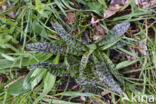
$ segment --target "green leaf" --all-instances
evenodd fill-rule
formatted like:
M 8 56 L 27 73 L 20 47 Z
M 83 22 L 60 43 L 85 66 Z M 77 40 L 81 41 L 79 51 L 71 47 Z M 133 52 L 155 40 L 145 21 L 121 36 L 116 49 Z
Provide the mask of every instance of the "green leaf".
M 69 102 L 61 100 L 52 99 L 50 98 L 51 99 L 45 98 L 43 98 L 43 101 L 50 103 L 49 104 L 53 103 L 51 104 L 80 104 L 82 103 L 77 103 Z
M 156 71 L 156 52 L 154 51 L 152 51 L 152 55 L 153 55 L 152 61 L 154 65 Z
M 28 66 L 36 63 L 39 62 L 45 61 L 51 57 L 53 55 L 49 54 L 37 53 L 35 53 L 31 56 L 27 56 L 30 58 L 26 60 L 26 59 L 23 60 L 23 64 L 26 66 Z
M 127 60 L 125 61 L 123 61 L 116 65 L 116 69 L 118 70 L 122 68 L 126 67 L 133 64 L 137 62 L 139 60 L 132 60 L 134 61 Z
M 44 61 L 51 57 L 53 55 L 40 53 L 35 53 L 33 57 L 32 55 L 31 58 L 29 54 L 28 56 L 23 58 L 22 62 L 22 66 L 28 66 L 36 63 L 40 61 Z M 3 69 L 15 67 L 19 67 L 20 59 L 17 59 L 15 62 L 6 60 L 7 59 L 0 59 L 0 69 Z
M 13 84 L 8 87 L 8 93 L 12 95 L 18 96 L 20 94 L 24 93 L 28 91 L 28 89 L 25 89 L 23 86 L 23 84 L 24 78 L 21 79 L 17 81 Z
M 125 40 L 120 40 L 120 41 L 116 43 L 116 44 L 111 47 L 111 49 L 116 49 L 127 45 L 131 45 L 132 43 L 132 41 L 128 42 L 124 41 Z
M 40 81 L 41 81 L 44 76 L 46 71 L 38 68 L 36 68 L 36 71 L 35 69 L 33 73 L 32 73 L 30 82 L 31 84 L 31 89 L 32 89 L 37 85 L 38 85 Z
M 1 53 L 1 56 L 10 61 L 15 61 L 15 58 L 14 58 L 3 53 Z
M 96 94 L 89 93 L 85 93 L 77 92 L 67 91 L 69 92 L 65 92 L 57 94 L 58 97 L 58 95 L 71 96 L 75 96 L 73 97 L 82 96 L 88 96 L 86 97 L 92 96 L 96 96 Z
M 31 77 L 32 73 L 33 75 L 34 70 L 31 70 L 24 79 L 23 83 L 23 87 L 26 89 L 30 90 L 31 88 L 31 82 L 30 84 Z
M 102 4 L 98 3 L 100 2 L 93 1 L 95 2 L 89 2 L 86 4 L 89 8 L 89 9 L 93 11 L 99 15 L 103 14 L 101 12 L 103 11 L 103 7 Z
M 63 5 L 61 1 L 56 0 L 55 2 L 60 9 L 63 13 L 66 17 L 66 12 L 64 10 L 65 6 Z
M 40 34 L 42 32 L 43 28 L 37 21 L 34 21 L 32 25 L 32 31 L 37 34 Z
M 53 87 L 55 83 L 56 77 L 52 75 L 48 72 L 45 77 L 44 82 L 44 87 L 43 91 L 39 97 L 38 96 L 36 100 L 35 98 L 34 104 L 35 104 L 40 100 L 46 95 L 47 95 L 47 94 Z
M 48 7 L 49 6 L 41 2 L 41 0 L 35 0 L 35 9 L 39 12 L 41 17 L 45 17 L 48 18 L 48 16 L 49 16 L 51 12 L 47 10 L 50 10 L 50 8 Z

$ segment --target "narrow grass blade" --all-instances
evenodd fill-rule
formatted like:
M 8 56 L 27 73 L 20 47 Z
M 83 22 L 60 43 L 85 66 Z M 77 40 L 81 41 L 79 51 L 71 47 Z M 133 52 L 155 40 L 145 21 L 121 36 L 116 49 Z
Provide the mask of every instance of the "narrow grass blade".
M 57 96 L 61 95 L 68 96 L 72 96 L 76 97 L 81 96 L 95 96 L 95 94 L 89 93 L 85 93 L 77 92 L 67 91 L 69 92 L 65 92 L 58 94 L 57 95 Z
M 154 65 L 156 71 L 156 52 L 154 51 L 152 51 L 152 56 L 153 54 L 152 61 Z
M 111 47 L 111 49 L 115 49 L 120 48 L 125 46 L 130 45 L 135 42 L 131 41 L 127 41 L 129 42 L 122 40 L 121 40 L 115 44 Z
M 82 103 L 77 103 L 69 102 L 61 100 L 57 100 L 54 98 L 44 98 L 42 99 L 44 102 L 48 102 L 48 104 L 80 104 Z

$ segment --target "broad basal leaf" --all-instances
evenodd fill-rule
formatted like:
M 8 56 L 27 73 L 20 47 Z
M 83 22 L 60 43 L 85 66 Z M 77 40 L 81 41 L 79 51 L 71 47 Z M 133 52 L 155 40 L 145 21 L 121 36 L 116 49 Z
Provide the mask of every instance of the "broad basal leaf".
M 27 48 L 33 51 L 46 53 L 50 53 L 56 55 L 60 54 L 61 55 L 65 55 L 67 52 L 67 54 L 71 54 L 78 55 L 84 53 L 81 51 L 79 51 L 71 47 L 69 47 L 63 44 L 55 43 L 51 43 L 45 42 L 43 43 L 31 43 L 26 45 Z
M 65 65 L 59 64 L 55 64 L 44 62 L 39 62 L 39 63 L 31 65 L 29 69 L 33 70 L 31 69 L 41 68 L 46 70 L 52 74 L 56 76 L 66 76 L 70 74 L 67 72 L 67 68 L 69 68 Z
M 75 72 L 78 73 L 78 70 L 75 69 L 78 69 L 79 64 L 75 64 L 71 65 L 68 67 L 67 65 L 59 64 L 55 64 L 44 62 L 39 62 L 39 63 L 31 65 L 29 68 L 31 70 L 38 68 L 44 69 L 51 73 L 52 74 L 56 76 L 69 76 L 69 74 L 73 72 L 74 74 Z
M 116 70 L 115 71 L 115 66 L 108 56 L 104 53 L 102 53 L 103 59 L 104 59 L 107 66 L 111 72 L 115 77 L 118 81 L 122 82 L 123 81 L 120 76 L 119 72 Z
M 91 92 L 97 94 L 99 94 L 102 90 L 98 88 L 98 84 L 99 86 L 103 84 L 99 82 L 101 81 L 95 78 L 92 78 L 92 79 L 85 76 L 81 76 L 81 77 L 75 79 L 77 84 L 80 85 L 81 85 L 83 91 L 87 92 Z
M 40 82 L 43 78 L 46 72 L 46 71 L 39 68 L 35 68 L 37 69 L 33 71 L 35 72 L 32 73 L 30 82 L 31 84 L 31 89 L 34 89 Z M 31 69 L 31 71 L 32 71 L 32 70 Z
M 97 47 L 96 44 L 90 44 L 92 45 L 87 45 L 88 49 L 89 47 L 89 52 L 86 52 L 82 57 L 80 64 L 80 70 L 79 68 L 80 74 L 78 75 L 82 76 L 83 74 L 83 72 L 87 64 L 89 56 L 92 54 Z
M 87 53 L 89 52 L 85 53 L 82 57 L 80 64 L 79 72 L 80 70 L 79 74 L 80 72 L 79 76 L 83 76 L 84 69 L 85 69 L 88 61 L 89 55 L 92 53 Z
M 44 80 L 44 87 L 43 91 L 39 97 L 38 96 L 36 100 L 35 98 L 34 104 L 35 104 L 45 96 L 46 96 L 48 92 L 52 89 L 55 83 L 56 77 L 49 73 L 47 73 Z
M 55 30 L 59 36 L 71 46 L 76 49 L 82 50 L 86 48 L 86 46 L 78 40 L 77 40 L 74 38 L 73 38 L 71 34 L 67 33 L 61 25 L 51 22 L 52 25 Z
M 121 24 L 117 24 L 117 25 L 113 27 L 112 32 L 114 34 L 118 36 L 120 36 L 124 34 L 128 29 L 130 25 L 130 23 L 119 23 Z
M 120 94 L 122 94 L 123 93 L 120 87 L 114 80 L 107 67 L 105 63 L 103 62 L 98 61 L 98 60 L 95 56 L 94 58 L 94 62 L 96 70 L 93 70 L 95 74 L 101 81 L 101 83 L 105 86 L 106 84 L 109 88 L 110 86 L 110 89 Z
M 23 84 L 24 78 L 21 79 L 17 81 L 13 84 L 8 87 L 8 93 L 13 95 L 18 96 L 20 94 L 27 92 L 29 89 L 24 88 Z
M 31 70 L 24 79 L 23 83 L 23 87 L 26 89 L 30 89 L 29 90 L 31 89 L 31 82 L 30 84 L 31 77 L 32 73 L 33 75 L 34 70 Z
M 113 27 L 112 31 L 107 34 L 109 35 L 106 35 L 103 39 L 98 42 L 98 46 L 100 46 L 107 47 L 105 49 L 110 47 L 116 43 L 118 41 L 119 41 L 121 35 L 123 35 L 128 29 L 130 25 L 130 23 L 119 23 L 121 24 L 117 24 L 117 25 Z

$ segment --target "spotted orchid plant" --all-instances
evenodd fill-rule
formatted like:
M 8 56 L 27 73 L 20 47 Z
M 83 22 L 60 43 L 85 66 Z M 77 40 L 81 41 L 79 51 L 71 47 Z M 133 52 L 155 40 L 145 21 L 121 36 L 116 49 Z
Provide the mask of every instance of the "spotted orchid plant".
M 80 85 L 84 91 L 92 92 L 97 93 L 103 89 L 101 88 L 106 88 L 115 92 L 119 94 L 122 94 L 123 92 L 119 85 L 114 79 L 113 76 L 119 81 L 122 82 L 123 80 L 120 76 L 120 74 L 115 70 L 115 66 L 111 60 L 104 51 L 105 50 L 118 48 L 126 44 L 121 41 L 122 36 L 128 29 L 130 25 L 130 23 L 121 23 L 114 26 L 112 30 L 106 35 L 105 35 L 103 39 L 96 41 L 92 44 L 86 44 L 80 41 L 75 38 L 70 34 L 66 32 L 64 28 L 59 24 L 57 23 L 51 22 L 53 28 L 57 34 L 61 37 L 64 42 L 48 42 L 40 43 L 42 42 L 26 44 L 28 45 L 25 46 L 32 51 L 38 52 L 49 53 L 55 55 L 59 55 L 67 57 L 68 61 L 68 64 L 54 64 L 46 62 L 41 62 L 32 65 L 28 68 L 31 69 L 41 68 L 45 69 L 55 76 L 70 76 L 74 77 L 78 85 Z M 72 61 L 77 58 L 75 57 L 79 57 L 75 63 L 72 63 Z M 82 58 L 79 60 L 80 56 Z M 76 71 L 76 73 L 72 73 Z

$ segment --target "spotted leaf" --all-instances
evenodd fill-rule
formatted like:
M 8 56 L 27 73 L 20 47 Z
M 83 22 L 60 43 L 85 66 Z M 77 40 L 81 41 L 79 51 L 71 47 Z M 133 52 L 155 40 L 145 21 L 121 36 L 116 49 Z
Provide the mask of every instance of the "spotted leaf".
M 118 24 L 112 28 L 114 29 L 110 30 L 112 31 L 107 34 L 109 35 L 106 35 L 103 39 L 98 42 L 98 46 L 101 46 L 109 48 L 110 47 L 115 44 L 115 43 L 119 41 L 120 37 L 127 31 L 130 25 L 130 23 L 122 23 Z
M 80 50 L 86 49 L 86 45 L 85 45 L 81 42 L 73 37 L 72 36 L 72 35 L 66 32 L 62 26 L 56 23 L 51 22 L 52 25 L 55 30 L 60 37 L 65 41 L 72 47 Z
M 37 42 L 39 43 L 31 43 L 26 45 L 27 48 L 33 51 L 37 52 L 50 53 L 56 55 L 60 54 L 61 55 L 69 54 L 78 55 L 82 54 L 83 52 L 70 47 L 65 45 L 66 44 L 54 43 L 50 43 L 46 42 L 42 43 Z

